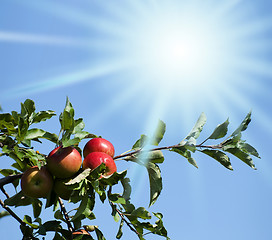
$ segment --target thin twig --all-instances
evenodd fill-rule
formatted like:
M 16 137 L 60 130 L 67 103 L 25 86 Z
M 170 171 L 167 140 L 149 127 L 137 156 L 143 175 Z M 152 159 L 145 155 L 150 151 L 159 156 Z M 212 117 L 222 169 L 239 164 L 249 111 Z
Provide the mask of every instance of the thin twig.
M 26 223 L 21 220 L 9 207 L 5 205 L 3 201 L 0 199 L 0 205 L 14 218 L 20 223 L 20 225 L 26 226 Z
M 5 190 L 3 186 L 0 187 L 0 188 L 3 193 L 6 197 L 7 198 L 9 198 L 10 197 L 6 191 Z
M 178 145 L 167 146 L 155 148 L 146 150 L 140 149 L 134 151 L 126 154 L 122 154 L 114 157 L 113 159 L 116 160 L 120 159 L 121 160 L 123 158 L 132 156 L 141 152 L 144 151 L 150 152 L 160 150 L 167 150 L 180 147 L 184 146 L 182 145 L 176 144 Z M 197 145 L 195 145 L 195 147 L 200 148 L 207 148 L 216 149 L 220 149 L 223 147 L 220 145 L 201 145 L 205 142 L 202 143 Z
M 116 210 L 118 214 L 127 225 L 130 229 L 132 231 L 138 235 L 139 237 L 141 236 L 139 232 L 134 228 L 132 227 L 130 222 L 128 222 L 126 218 L 125 218 L 123 213 L 116 207 L 115 210 Z M 115 206 L 117 205 L 113 204 L 110 200 L 109 202 L 112 207 Z
M 63 202 L 59 196 L 58 199 L 61 209 L 61 213 L 62 212 L 65 218 L 66 222 L 67 225 L 69 230 L 71 233 L 74 232 L 74 229 L 69 219 L 69 217 Z

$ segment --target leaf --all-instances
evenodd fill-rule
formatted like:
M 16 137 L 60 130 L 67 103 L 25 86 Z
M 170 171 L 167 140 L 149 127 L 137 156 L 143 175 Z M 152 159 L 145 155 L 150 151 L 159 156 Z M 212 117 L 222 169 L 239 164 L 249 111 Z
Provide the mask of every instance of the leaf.
M 42 121 L 45 121 L 51 118 L 56 115 L 55 112 L 56 111 L 49 110 L 47 111 L 40 111 L 34 114 L 32 121 L 32 123 L 38 123 Z
M 175 147 L 169 150 L 172 151 L 173 151 L 179 154 L 187 159 L 189 163 L 191 163 L 194 167 L 198 168 L 196 161 L 195 161 L 193 157 L 192 159 L 191 153 L 185 146 L 181 146 L 179 147 Z
M 238 134 L 247 129 L 248 125 L 251 121 L 251 111 L 250 111 L 240 125 L 232 134 L 231 137 L 234 136 L 238 135 Z
M 126 200 L 129 200 L 130 199 L 131 191 L 130 179 L 129 178 L 125 178 L 121 180 L 121 184 L 122 184 L 124 190 L 123 191 L 122 197 Z
M 118 184 L 118 182 L 122 180 L 126 175 L 127 174 L 127 170 L 124 170 L 124 171 L 117 173 L 119 172 L 114 172 L 112 175 L 108 176 L 102 176 L 104 177 L 100 179 L 100 182 L 105 185 L 109 185 L 112 186 L 116 184 Z
M 40 200 L 36 199 L 34 199 L 32 203 L 33 210 L 33 214 L 35 218 L 38 218 L 40 215 L 42 206 L 42 202 Z
M 163 151 L 157 150 L 155 151 L 151 151 L 148 155 L 148 160 L 153 163 L 163 163 L 164 161 L 164 156 L 162 152 Z
M 103 235 L 101 231 L 97 228 L 95 228 L 95 232 L 97 237 L 97 240 L 106 240 L 106 239 Z
M 5 205 L 18 207 L 19 206 L 26 206 L 32 204 L 33 200 L 33 199 L 24 195 L 22 191 L 20 191 L 20 192 L 9 198 L 8 198 L 4 201 Z
M 136 217 L 138 218 L 147 219 L 151 219 L 151 216 L 149 212 L 143 207 L 140 207 L 136 209 L 131 213 L 131 215 Z
M 91 171 L 91 170 L 92 169 L 88 168 L 84 170 L 74 178 L 70 180 L 66 183 L 64 184 L 67 185 L 72 185 L 80 182 L 88 177 Z
M 148 141 L 148 137 L 145 135 L 141 135 L 140 139 L 137 140 L 133 146 L 132 149 L 136 149 L 143 148 L 146 144 Z
M 25 140 L 31 140 L 39 138 L 41 138 L 49 140 L 54 143 L 57 143 L 58 139 L 58 136 L 55 134 L 50 133 L 41 129 L 35 128 L 28 130 L 25 136 Z
M 258 153 L 256 149 L 254 147 L 247 143 L 240 141 L 242 142 L 238 142 L 238 148 L 245 152 L 246 153 L 247 153 L 256 157 L 261 158 Z
M 126 201 L 123 197 L 118 194 L 109 194 L 108 197 L 110 201 L 116 203 L 125 204 L 126 202 Z
M 88 201 L 88 195 L 86 195 L 88 194 L 84 195 L 80 203 L 79 208 L 78 208 L 76 213 L 71 220 L 72 221 L 73 221 L 81 215 L 86 209 Z
M 157 146 L 158 146 L 158 145 L 161 141 L 162 140 L 166 130 L 166 125 L 163 121 L 159 120 L 157 127 L 154 133 L 154 134 L 151 139 L 152 139 L 152 143 L 150 144 Z
M 74 123 L 74 120 L 72 116 L 69 112 L 65 111 L 64 111 L 61 116 L 61 125 L 63 130 L 71 130 L 71 128 L 73 132 Z
M 201 114 L 192 130 L 189 133 L 186 137 L 185 139 L 189 140 L 191 138 L 197 139 L 199 136 L 201 131 L 202 131 L 204 124 L 205 126 L 206 121 L 206 117 L 205 113 L 201 113 Z
M 214 150 L 206 149 L 205 150 L 201 150 L 201 152 L 202 152 L 213 158 L 223 165 L 225 167 L 230 170 L 234 170 L 233 169 L 231 165 L 229 157 L 224 153 L 218 150 Z
M 208 138 L 209 139 L 217 139 L 222 138 L 226 135 L 228 130 L 229 121 L 228 118 L 225 122 L 217 126 L 213 132 Z
M 121 238 L 123 234 L 122 229 L 124 224 L 124 220 L 122 218 L 121 220 L 118 231 L 116 237 L 116 239 L 120 239 Z
M 53 220 L 49 220 L 51 221 L 48 221 L 43 224 L 39 227 L 39 229 L 38 233 L 42 235 L 46 235 L 46 232 L 51 231 L 56 231 L 61 228 L 60 223 L 61 225 L 61 221 Z
M 31 116 L 35 111 L 35 105 L 33 100 L 27 99 L 26 99 L 23 105 L 24 107 L 23 106 L 23 111 L 26 111 L 27 116 L 30 118 Z
M 226 151 L 232 154 L 241 160 L 248 165 L 253 169 L 256 170 L 255 166 L 252 159 L 249 155 L 238 148 L 230 148 L 226 149 Z
M 6 216 L 7 216 L 11 215 L 6 211 L 1 211 L 0 214 L 0 219 Z
M 153 205 L 156 201 L 158 198 L 162 190 L 162 181 L 160 169 L 155 163 L 151 163 L 151 162 L 146 165 L 146 167 L 148 172 L 150 185 L 150 201 L 149 206 Z
M 30 216 L 26 215 L 25 214 L 23 221 L 24 222 L 30 226 L 35 229 L 39 228 L 39 226 L 35 224 L 32 223 L 32 220 Z

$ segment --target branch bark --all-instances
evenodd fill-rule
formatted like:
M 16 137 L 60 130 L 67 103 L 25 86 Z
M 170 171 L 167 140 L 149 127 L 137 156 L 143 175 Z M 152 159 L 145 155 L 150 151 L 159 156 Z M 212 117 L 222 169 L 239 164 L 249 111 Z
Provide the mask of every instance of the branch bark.
M 63 202 L 59 196 L 58 199 L 61 209 L 61 213 L 62 212 L 65 218 L 66 222 L 67 225 L 70 232 L 73 233 L 75 231 L 71 223 L 67 212 Z
M 0 188 L 1 188 L 5 185 L 11 183 L 15 180 L 22 177 L 23 174 L 18 174 L 14 175 L 11 175 L 0 179 Z

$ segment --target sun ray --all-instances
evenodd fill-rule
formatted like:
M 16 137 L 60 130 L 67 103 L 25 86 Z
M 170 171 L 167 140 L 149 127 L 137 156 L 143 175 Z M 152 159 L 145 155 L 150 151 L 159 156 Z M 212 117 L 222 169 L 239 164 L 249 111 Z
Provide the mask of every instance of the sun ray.
M 68 73 L 42 80 L 35 81 L 28 84 L 25 84 L 16 88 L 7 89 L 2 93 L 2 97 L 8 99 L 20 96 L 25 96 L 44 91 L 46 91 L 68 85 L 73 84 L 84 81 L 90 81 L 95 79 L 98 77 L 108 75 L 120 70 L 125 65 L 119 62 L 115 64 L 111 63 L 109 64 L 101 65 L 94 67 L 90 67 L 87 69 L 85 69 Z

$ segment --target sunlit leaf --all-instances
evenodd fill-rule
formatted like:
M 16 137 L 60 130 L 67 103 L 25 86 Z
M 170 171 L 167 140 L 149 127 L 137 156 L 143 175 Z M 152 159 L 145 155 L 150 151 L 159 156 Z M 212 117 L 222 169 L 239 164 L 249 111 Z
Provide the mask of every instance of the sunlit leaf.
M 223 165 L 225 167 L 229 169 L 229 170 L 233 170 L 229 157 L 224 153 L 218 150 L 215 150 L 205 149 L 200 151 L 202 152 L 213 158 Z
M 251 121 L 251 110 L 244 119 L 238 128 L 233 132 L 231 136 L 234 136 L 238 134 L 247 129 L 248 125 Z
M 198 119 L 195 125 L 186 137 L 185 139 L 189 140 L 191 137 L 195 139 L 197 139 L 199 136 L 206 122 L 206 117 L 205 113 L 201 113 L 201 114 Z
M 156 164 L 149 162 L 146 166 L 148 172 L 150 185 L 150 201 L 149 206 L 153 205 L 155 203 L 159 196 L 162 190 L 162 181 L 160 169 Z
M 219 125 L 215 128 L 213 132 L 208 138 L 209 139 L 218 139 L 223 137 L 227 134 L 229 122 L 228 118 L 225 122 Z

